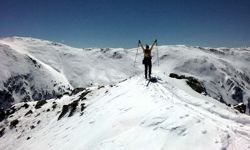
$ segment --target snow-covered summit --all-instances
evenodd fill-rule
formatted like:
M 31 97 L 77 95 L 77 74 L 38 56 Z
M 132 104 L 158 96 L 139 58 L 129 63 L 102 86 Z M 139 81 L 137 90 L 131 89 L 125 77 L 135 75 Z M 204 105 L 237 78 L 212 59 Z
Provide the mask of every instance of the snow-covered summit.
M 10 109 L 0 110 L 0 149 L 10 150 L 23 149 L 133 149 L 231 149 L 250 149 L 250 117 L 228 106 L 239 104 L 240 110 L 249 114 L 250 102 L 250 69 L 248 65 L 250 60 L 250 48 L 207 48 L 181 45 L 171 45 L 159 46 L 153 50 L 153 75 L 159 82 L 149 84 L 143 78 L 142 52 L 139 48 L 135 64 L 134 64 L 137 48 L 130 49 L 116 48 L 73 48 L 64 44 L 31 38 L 20 37 L 0 38 L 0 105 L 6 107 L 14 104 Z M 158 52 L 160 65 L 158 66 L 157 52 Z
M 22 37 L 11 37 L 0 39 L 0 44 L 8 47 L 13 50 L 13 52 L 23 55 L 27 55 L 31 58 L 40 62 L 49 67 L 66 78 L 70 82 L 68 86 L 77 87 L 85 87 L 111 84 L 116 82 L 138 74 L 143 71 L 143 66 L 141 65 L 142 53 L 140 49 L 135 66 L 134 65 L 134 61 L 137 49 L 94 48 L 75 48 L 59 43 L 44 40 Z M 199 80 L 205 87 L 208 95 L 228 105 L 235 105 L 241 103 L 248 105 L 250 94 L 250 69 L 248 65 L 250 61 L 250 48 L 208 48 L 180 45 L 169 45 L 167 46 L 158 46 L 160 66 L 157 68 L 157 58 L 156 49 L 153 50 L 153 59 L 154 63 L 153 70 L 154 73 L 158 72 L 165 73 L 167 77 L 172 72 L 181 75 L 192 76 Z M 4 83 L 8 78 L 0 78 Z M 11 65 L 11 67 L 15 69 L 17 65 Z M 4 66 L 2 62 L 2 67 L 9 68 Z M 12 76 L 10 72 L 8 76 Z M 249 113 L 249 108 L 246 112 Z

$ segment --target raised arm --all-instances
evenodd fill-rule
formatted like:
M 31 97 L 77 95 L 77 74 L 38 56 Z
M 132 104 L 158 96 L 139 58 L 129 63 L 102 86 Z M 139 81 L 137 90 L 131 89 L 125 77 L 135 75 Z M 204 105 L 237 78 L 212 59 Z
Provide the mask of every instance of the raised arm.
M 141 50 L 145 50 L 145 47 L 144 49 L 143 45 L 139 39 L 139 46 L 143 49 Z
M 151 45 L 150 50 L 150 52 L 157 43 L 157 41 L 156 39 L 152 45 Z

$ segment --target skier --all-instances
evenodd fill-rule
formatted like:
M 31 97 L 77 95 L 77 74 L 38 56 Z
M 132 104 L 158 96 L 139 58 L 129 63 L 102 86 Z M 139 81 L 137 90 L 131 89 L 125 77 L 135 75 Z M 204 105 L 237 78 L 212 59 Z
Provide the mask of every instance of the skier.
M 149 45 L 146 44 L 146 48 L 143 47 L 143 45 L 139 39 L 139 44 L 143 51 L 144 55 L 143 63 L 145 67 L 145 79 L 149 79 L 147 77 L 147 73 L 148 75 L 150 81 L 151 77 L 151 73 L 152 65 L 151 58 L 152 60 L 151 53 L 151 52 L 153 48 L 157 43 L 157 41 L 156 39 L 150 48 L 149 49 Z M 149 73 L 146 72 L 148 72 L 149 69 Z

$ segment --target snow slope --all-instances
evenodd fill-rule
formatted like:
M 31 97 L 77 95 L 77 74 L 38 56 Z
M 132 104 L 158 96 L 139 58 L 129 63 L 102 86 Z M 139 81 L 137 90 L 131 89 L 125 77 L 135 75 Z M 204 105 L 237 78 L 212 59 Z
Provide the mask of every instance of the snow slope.
M 79 99 L 86 90 L 71 96 L 66 95 L 60 99 L 53 99 L 49 101 L 39 109 L 34 108 L 35 102 L 28 102 L 29 106 L 26 110 L 24 107 L 20 108 L 24 103 L 15 105 L 17 111 L 13 115 L 3 122 L 1 122 L 0 127 L 5 128 L 4 134 L 0 139 L 0 149 L 9 150 L 29 150 L 33 149 L 40 150 L 46 149 L 51 150 L 58 149 L 65 150 L 69 149 L 76 150 L 85 149 L 92 150 L 112 150 L 128 150 L 159 150 L 170 149 L 179 150 L 183 149 L 202 150 L 220 149 L 234 150 L 238 149 L 243 150 L 250 149 L 250 117 L 239 113 L 214 99 L 210 97 L 201 95 L 195 92 L 182 80 L 178 80 L 167 77 L 162 74 L 158 73 L 163 78 L 157 83 L 150 83 L 148 87 L 144 85 L 148 83 L 140 77 L 134 77 L 120 83 L 108 86 L 87 89 L 91 91 L 86 97 L 79 101 L 76 111 L 73 116 L 67 117 L 69 113 L 59 120 L 58 119 L 62 109 L 62 105 L 65 105 Z M 9 129 L 10 122 L 15 119 L 19 119 L 19 123 L 11 129 Z M 83 103 L 87 107 L 82 111 L 80 110 Z M 57 106 L 53 111 L 51 108 L 56 102 Z M 25 114 L 30 110 L 34 112 L 25 116 Z
M 0 42 L 0 62 L 1 60 L 0 67 L 1 72 L 0 75 L 0 107 L 8 108 L 12 104 L 17 103 L 23 101 L 37 100 L 48 99 L 55 97 L 58 95 L 70 90 L 71 86 L 68 81 L 63 74 L 59 73 L 49 66 L 38 60 L 31 55 L 18 52 L 7 45 L 1 44 Z
M 130 76 L 134 75 L 134 73 L 139 71 L 138 67 L 132 68 L 135 54 L 134 50 L 131 55 L 127 50 L 121 48 L 117 49 L 107 48 L 82 48 L 84 49 L 70 47 L 66 45 L 49 41 L 31 38 L 19 37 L 12 37 L 10 38 L 3 38 L 0 42 L 8 45 L 13 48 L 29 54 L 50 66 L 65 76 L 73 87 L 84 87 L 92 85 L 110 84 L 126 78 Z
M 168 74 L 172 72 L 182 75 L 191 76 L 196 78 L 202 82 L 206 89 L 208 95 L 224 103 L 234 105 L 238 104 L 242 102 L 247 105 L 248 109 L 246 113 L 250 113 L 249 109 L 250 107 L 250 69 L 248 64 L 250 63 L 250 48 L 208 48 L 196 47 L 180 45 L 176 45 L 172 46 L 163 46 L 159 47 L 159 52 L 160 60 L 161 64 L 159 70 Z
M 159 72 L 163 73 L 167 76 L 172 72 L 181 75 L 191 76 L 199 80 L 205 86 L 208 95 L 228 105 L 235 105 L 243 102 L 247 106 L 246 113 L 250 114 L 250 69 L 248 65 L 250 61 L 250 48 L 210 48 L 196 47 L 181 45 L 169 45 L 167 46 L 158 46 L 159 51 L 160 65 L 161 66 L 157 67 L 157 52 L 155 48 L 153 51 L 153 59 L 154 63 L 153 68 L 153 72 Z M 137 49 L 126 49 L 120 48 L 116 49 L 110 48 L 85 48 L 81 49 L 77 48 L 73 48 L 63 44 L 38 39 L 21 37 L 12 37 L 0 39 L 0 43 L 8 45 L 13 49 L 22 53 L 27 54 L 49 66 L 66 77 L 72 87 L 86 87 L 111 84 L 143 72 L 143 67 L 141 64 L 142 56 L 142 52 L 140 49 L 135 66 L 134 68 L 134 60 Z
M 96 48 L 90 49 L 84 49 L 74 48 L 58 43 L 38 39 L 21 37 L 12 37 L 0 39 L 0 49 L 1 59 L 0 70 L 3 70 L 0 74 L 0 90 L 3 94 L 0 98 L 0 107 L 8 108 L 11 104 L 23 101 L 37 100 L 54 98 L 76 87 L 87 87 L 95 85 L 104 85 L 117 82 L 118 81 L 133 75 L 140 70 L 138 67 L 130 68 L 133 64 L 132 58 L 127 57 L 127 51 L 123 49 L 111 49 L 107 48 L 103 49 Z

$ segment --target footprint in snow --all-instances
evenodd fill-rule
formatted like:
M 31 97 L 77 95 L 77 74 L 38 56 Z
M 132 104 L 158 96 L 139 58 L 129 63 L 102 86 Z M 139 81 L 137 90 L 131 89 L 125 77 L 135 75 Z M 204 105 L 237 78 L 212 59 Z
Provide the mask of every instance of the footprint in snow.
M 91 124 L 95 123 L 95 121 L 90 121 L 89 124 Z
M 200 133 L 205 134 L 207 133 L 207 130 L 204 130 Z
M 185 116 L 181 116 L 178 118 L 182 119 L 190 116 L 187 114 Z
M 150 120 L 147 120 L 140 123 L 143 124 L 149 127 L 154 126 L 156 126 L 164 122 L 167 118 L 157 117 L 155 118 L 154 118 Z
M 184 136 L 188 135 L 187 134 L 187 128 L 181 127 L 182 126 L 178 126 L 170 128 L 170 131 L 175 132 L 179 135 Z
M 217 144 L 220 142 L 216 139 L 215 142 Z
M 199 119 L 195 122 L 197 123 L 201 123 L 201 120 Z

